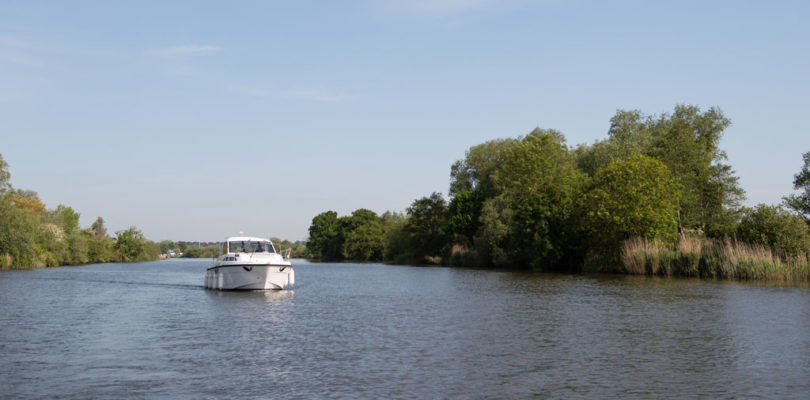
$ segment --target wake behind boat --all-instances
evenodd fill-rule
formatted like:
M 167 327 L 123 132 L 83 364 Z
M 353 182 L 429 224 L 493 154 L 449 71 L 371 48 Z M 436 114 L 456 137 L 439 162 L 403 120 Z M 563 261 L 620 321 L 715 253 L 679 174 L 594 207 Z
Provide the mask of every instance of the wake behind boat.
M 266 239 L 251 237 L 230 237 L 225 240 L 219 256 L 215 260 L 214 264 L 207 269 L 205 279 L 205 288 L 220 290 L 266 290 L 291 288 L 294 284 L 294 271 L 289 259 L 276 252 L 272 242 Z

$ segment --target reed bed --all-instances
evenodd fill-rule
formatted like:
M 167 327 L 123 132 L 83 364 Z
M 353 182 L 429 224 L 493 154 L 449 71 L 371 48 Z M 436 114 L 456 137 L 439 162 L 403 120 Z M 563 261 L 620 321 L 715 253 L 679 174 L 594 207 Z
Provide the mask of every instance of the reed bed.
M 718 239 L 711 239 L 682 236 L 675 248 L 642 238 L 631 239 L 624 242 L 620 256 L 620 260 L 625 273 L 643 275 L 674 276 L 743 280 L 796 281 L 810 281 L 810 261 L 807 254 L 792 257 L 782 256 L 763 245 L 744 243 L 730 238 Z

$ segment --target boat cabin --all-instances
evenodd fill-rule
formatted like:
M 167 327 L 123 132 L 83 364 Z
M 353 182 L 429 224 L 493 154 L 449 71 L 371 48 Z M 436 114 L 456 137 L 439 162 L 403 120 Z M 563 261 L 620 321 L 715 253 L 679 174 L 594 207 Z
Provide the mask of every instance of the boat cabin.
M 231 237 L 226 240 L 223 245 L 221 254 L 236 253 L 276 253 L 275 248 L 270 240 L 250 237 Z

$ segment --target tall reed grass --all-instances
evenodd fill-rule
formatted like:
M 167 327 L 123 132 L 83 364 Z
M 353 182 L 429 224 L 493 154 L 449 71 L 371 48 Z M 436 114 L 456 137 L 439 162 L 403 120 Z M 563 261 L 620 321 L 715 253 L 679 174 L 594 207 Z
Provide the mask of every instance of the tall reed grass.
M 681 236 L 677 246 L 673 248 L 642 238 L 631 239 L 624 242 L 620 255 L 621 263 L 625 273 L 645 275 L 674 276 L 747 280 L 794 281 L 810 281 L 810 261 L 807 254 L 791 257 L 779 255 L 766 246 L 740 242 L 729 238 L 719 239 L 711 239 Z

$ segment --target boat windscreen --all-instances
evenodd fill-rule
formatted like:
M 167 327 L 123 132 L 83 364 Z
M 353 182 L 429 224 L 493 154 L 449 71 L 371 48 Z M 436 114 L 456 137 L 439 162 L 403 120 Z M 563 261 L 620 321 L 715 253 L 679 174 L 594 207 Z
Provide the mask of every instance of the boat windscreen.
M 260 253 L 264 252 L 269 253 L 275 253 L 274 248 L 270 242 L 246 241 L 230 241 L 228 243 L 230 252 L 256 253 Z

